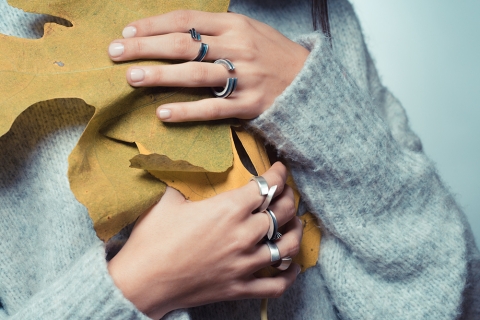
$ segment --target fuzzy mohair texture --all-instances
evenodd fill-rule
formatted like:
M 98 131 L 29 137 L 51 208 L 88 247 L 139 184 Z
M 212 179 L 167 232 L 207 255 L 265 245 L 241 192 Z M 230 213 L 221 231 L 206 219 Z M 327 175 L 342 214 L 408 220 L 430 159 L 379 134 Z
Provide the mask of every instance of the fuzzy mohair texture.
M 345 0 L 328 1 L 332 44 L 319 32 L 313 32 L 308 0 L 232 0 L 229 10 L 266 22 L 311 51 L 302 70 L 290 85 L 261 116 L 245 123 L 246 127 L 278 150 L 278 154 L 290 168 L 308 210 L 317 216 L 322 230 L 321 251 L 317 265 L 301 275 L 283 297 L 269 301 L 269 318 L 276 319 L 480 319 L 479 282 L 480 256 L 464 214 L 422 149 L 421 141 L 411 130 L 403 107 L 381 82 L 366 46 L 358 20 L 350 3 Z M 0 138 L 0 277 L 0 319 L 147 319 L 115 286 L 108 273 L 106 260 L 107 248 L 96 236 L 86 209 L 77 202 L 70 190 L 67 177 L 67 159 L 92 113 L 92 108 L 61 100 L 54 104 L 39 104 L 25 111 L 15 122 L 10 132 Z M 218 303 L 170 313 L 164 319 L 258 319 L 260 303 L 257 299 Z M 41 36 L 42 23 L 56 19 L 40 15 L 27 14 L 8 6 L 5 0 L 0 0 L 0 33 L 32 38 Z

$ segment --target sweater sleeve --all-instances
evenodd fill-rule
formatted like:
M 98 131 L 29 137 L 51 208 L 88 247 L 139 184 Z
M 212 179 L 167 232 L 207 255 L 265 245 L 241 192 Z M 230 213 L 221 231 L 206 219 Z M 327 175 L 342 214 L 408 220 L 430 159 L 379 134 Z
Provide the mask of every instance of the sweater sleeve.
M 300 43 L 311 51 L 302 71 L 267 111 L 246 125 L 278 149 L 279 154 L 287 161 L 296 183 L 309 210 L 319 218 L 325 229 L 322 241 L 319 263 L 333 302 L 342 319 L 454 319 L 459 312 L 467 276 L 466 235 L 469 231 L 461 211 L 438 175 L 433 164 L 423 153 L 419 140 L 410 130 L 402 107 L 385 88 L 375 85 L 378 78 L 369 60 L 365 86 L 359 86 L 339 60 L 322 34 L 314 33 L 301 38 Z
M 121 292 L 114 284 L 108 272 L 104 254 L 104 246 L 99 242 L 93 246 L 68 269 L 63 272 L 54 282 L 35 294 L 17 310 L 7 310 L 0 307 L 0 319 L 81 319 L 137 319 L 145 320 L 150 319 L 137 310 L 133 304 L 123 296 Z M 8 305 L 16 305 L 17 303 L 10 301 L 4 301 Z

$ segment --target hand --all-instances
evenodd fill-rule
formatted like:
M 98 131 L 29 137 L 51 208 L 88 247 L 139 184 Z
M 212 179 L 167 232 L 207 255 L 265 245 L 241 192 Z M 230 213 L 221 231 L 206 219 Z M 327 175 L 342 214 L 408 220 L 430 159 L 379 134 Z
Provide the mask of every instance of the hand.
M 253 298 L 278 297 L 293 283 L 300 269 L 299 265 L 293 264 L 274 278 L 256 278 L 253 274 L 260 269 L 271 264 L 269 247 L 261 241 L 268 229 L 269 219 L 266 213 L 251 214 L 265 199 L 260 195 L 257 183 L 252 181 L 243 187 L 224 193 L 203 201 L 189 202 L 176 190 L 168 188 L 160 202 L 139 218 L 124 248 L 109 262 L 108 269 L 115 283 L 129 300 L 133 302 L 139 310 L 151 317 L 158 318 L 175 309 L 196 306 L 220 301 Z M 270 186 L 277 185 L 276 197 L 269 207 L 275 213 L 279 224 L 284 226 L 284 234 L 281 239 L 276 241 L 282 257 L 295 256 L 298 252 L 302 234 L 302 224 L 296 217 L 292 189 L 285 185 L 287 173 L 285 167 L 280 163 L 275 163 L 263 176 Z
M 174 65 L 154 66 L 137 66 L 129 68 L 127 72 L 127 81 L 134 87 L 165 86 L 190 87 L 225 87 L 227 77 L 238 77 L 238 85 L 232 95 L 226 99 L 211 98 L 193 102 L 166 104 L 157 109 L 157 115 L 161 120 L 170 122 L 185 121 L 210 120 L 233 117 L 243 119 L 255 118 L 271 106 L 276 97 L 280 95 L 300 71 L 309 53 L 307 49 L 290 40 L 268 25 L 242 15 L 231 13 L 212 13 L 186 10 L 173 12 L 133 22 L 125 28 L 123 34 L 126 39 L 115 40 L 110 44 L 109 55 L 113 61 L 123 61 L 141 59 L 176 59 L 191 60 L 196 57 L 201 43 L 192 39 L 187 30 L 193 27 L 202 34 L 202 42 L 208 44 L 209 48 L 205 60 L 229 59 L 235 66 L 235 70 L 228 72 L 224 66 L 205 62 L 188 62 Z

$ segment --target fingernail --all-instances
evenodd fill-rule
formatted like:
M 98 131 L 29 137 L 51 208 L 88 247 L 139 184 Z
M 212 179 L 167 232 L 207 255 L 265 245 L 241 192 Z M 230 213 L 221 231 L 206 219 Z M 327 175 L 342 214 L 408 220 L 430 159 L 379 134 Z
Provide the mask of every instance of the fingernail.
M 123 44 L 119 43 L 111 43 L 108 50 L 111 57 L 117 57 L 124 53 L 124 48 Z
M 170 118 L 171 116 L 171 110 L 167 109 L 160 109 L 158 112 L 158 116 L 161 120 L 165 120 Z
M 297 266 L 297 276 L 301 271 L 301 267 L 299 266 Z
M 145 77 L 145 73 L 143 69 L 139 69 L 135 68 L 130 71 L 130 75 L 131 81 L 136 82 L 143 81 Z
M 136 28 L 132 26 L 128 26 L 123 29 L 122 34 L 123 38 L 131 38 L 135 36 L 137 31 L 137 29 Z

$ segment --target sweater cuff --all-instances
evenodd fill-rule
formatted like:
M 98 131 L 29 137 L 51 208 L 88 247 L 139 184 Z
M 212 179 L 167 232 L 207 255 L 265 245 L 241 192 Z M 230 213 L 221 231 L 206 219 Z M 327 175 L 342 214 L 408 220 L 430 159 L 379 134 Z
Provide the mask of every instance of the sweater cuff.
M 128 300 L 124 297 L 122 293 L 114 284 L 108 272 L 103 244 L 99 243 L 95 245 L 89 250 L 63 275 L 47 288 L 39 292 L 29 301 L 29 305 L 16 315 L 22 319 L 110 319 L 114 320 L 133 319 L 140 319 L 145 320 L 150 319 L 142 313 Z

